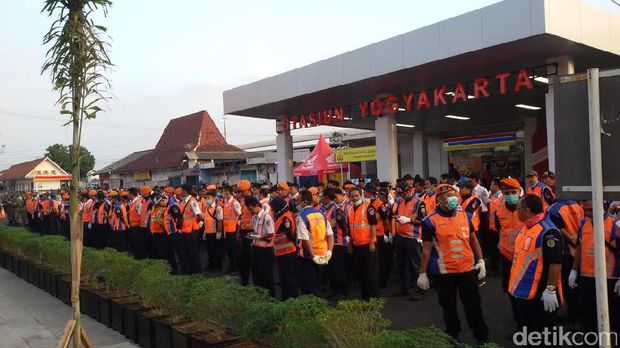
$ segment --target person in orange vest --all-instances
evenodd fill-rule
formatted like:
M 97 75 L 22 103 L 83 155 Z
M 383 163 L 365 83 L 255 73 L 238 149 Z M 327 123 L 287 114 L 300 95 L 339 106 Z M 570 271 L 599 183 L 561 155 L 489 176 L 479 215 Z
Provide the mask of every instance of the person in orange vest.
M 176 252 L 175 250 L 179 234 L 182 227 L 182 220 L 181 209 L 176 199 L 174 198 L 175 194 L 175 189 L 168 187 L 164 190 L 164 195 L 168 201 L 164 216 L 166 239 L 167 260 L 171 267 L 172 274 L 179 274 Z
M 167 249 L 166 236 L 167 238 L 165 217 L 168 204 L 168 199 L 165 195 L 161 195 L 155 192 L 152 197 L 153 207 L 151 210 L 148 222 L 148 228 L 152 236 L 153 250 L 152 257 L 156 259 L 167 260 L 169 252 Z
M 252 197 L 251 184 L 248 180 L 242 180 L 238 182 L 237 187 L 239 191 L 239 201 L 241 208 L 241 212 L 239 226 L 238 243 L 239 251 L 238 262 L 240 279 L 242 285 L 248 285 L 249 281 L 251 266 L 251 260 L 252 240 L 248 237 L 253 232 L 251 220 L 253 215 L 251 209 L 245 204 L 245 200 L 250 197 Z
M 392 256 L 391 249 L 389 245 L 389 237 L 391 234 L 391 228 L 389 212 L 385 201 L 380 195 L 379 188 L 374 182 L 367 184 L 364 193 L 364 201 L 368 202 L 370 206 L 374 207 L 375 218 L 377 222 L 376 227 L 376 252 L 377 270 L 379 282 L 379 288 L 384 289 L 387 287 L 388 279 L 391 272 Z
M 298 252 L 299 258 L 298 267 L 296 273 L 301 292 L 303 294 L 308 294 L 319 295 L 319 276 L 322 266 L 326 265 L 331 257 L 333 248 L 333 233 L 331 227 L 324 213 L 313 208 L 312 205 L 312 193 L 306 190 L 300 192 L 297 200 L 302 209 L 297 216 L 295 222 L 298 245 Z
M 543 203 L 543 208 L 545 212 L 550 205 L 554 203 L 555 198 L 553 193 L 551 189 L 546 185 L 538 180 L 538 173 L 534 170 L 529 170 L 526 176 L 526 180 L 528 185 L 527 190 L 527 194 L 533 194 L 537 196 L 541 199 Z
M 129 224 L 125 205 L 121 202 L 119 193 L 116 191 L 111 191 L 108 195 L 111 201 L 111 206 L 109 214 L 109 223 L 111 227 L 110 240 L 110 245 L 118 251 L 127 251 L 128 247 L 127 238 L 127 232 L 129 228 Z
M 301 206 L 300 202 L 299 201 L 299 193 L 300 195 L 299 186 L 295 183 L 288 183 L 289 191 L 289 206 L 291 211 L 295 216 L 299 213 Z
M 198 236 L 197 231 L 204 223 L 204 216 L 193 194 L 193 189 L 191 184 L 184 183 L 181 187 L 181 199 L 179 203 L 181 214 L 180 229 L 175 242 L 175 251 L 179 259 L 180 265 L 180 273 L 187 275 L 200 273 L 202 269 L 200 264 L 198 244 Z
M 108 223 L 108 217 L 110 206 L 110 204 L 103 191 L 97 191 L 96 196 L 96 200 L 93 206 L 93 216 L 92 229 L 93 237 L 92 239 L 94 248 L 102 249 L 108 246 L 110 230 L 110 226 Z
M 282 181 L 278 183 L 277 187 L 279 196 L 283 198 L 286 202 L 288 206 L 290 198 L 289 195 L 289 187 L 287 183 L 288 182 Z
M 208 258 L 208 265 L 207 270 L 213 271 L 222 270 L 222 250 L 224 246 L 223 243 L 223 210 L 221 205 L 217 201 L 215 187 L 208 186 L 212 189 L 207 191 L 205 197 L 205 203 L 203 207 L 204 215 L 205 219 L 203 239 L 205 240 Z
M 34 225 L 35 203 L 32 192 L 26 192 L 24 196 L 25 200 L 26 216 L 29 229 L 34 230 Z
M 238 259 L 238 237 L 237 237 L 239 226 L 239 218 L 241 214 L 241 205 L 235 198 L 233 194 L 233 189 L 230 185 L 223 188 L 224 197 L 223 210 L 223 227 L 226 244 L 226 249 L 228 264 L 227 272 L 232 273 L 237 271 Z
M 348 213 L 348 219 L 351 242 L 348 247 L 349 250 L 353 256 L 354 267 L 357 271 L 360 284 L 361 297 L 364 301 L 374 297 L 378 297 L 378 265 L 376 245 L 377 241 L 376 231 L 379 218 L 375 206 L 363 200 L 361 189 L 354 188 L 349 191 L 349 197 L 352 205 Z M 369 190 L 376 191 L 374 185 L 368 184 L 365 191 Z
M 578 288 L 578 294 L 581 324 L 581 331 L 586 332 L 597 332 L 597 308 L 595 278 L 594 241 L 593 217 L 592 200 L 586 200 L 581 202 L 585 215 L 580 222 L 575 257 L 569 277 L 569 286 L 573 289 Z M 620 311 L 620 257 L 618 239 L 618 234 L 620 230 L 619 221 L 605 211 L 603 222 L 605 242 L 605 254 L 609 312 L 610 316 L 610 328 L 616 335 L 620 333 L 620 319 L 618 315 Z
M 461 177 L 458 182 L 457 185 L 459 189 L 459 194 L 461 199 L 461 203 L 460 205 L 462 210 L 472 215 L 472 223 L 474 227 L 474 231 L 478 233 L 480 226 L 480 218 L 482 201 L 473 190 L 476 184 L 472 180 L 467 177 Z
M 60 209 L 60 233 L 68 239 L 70 238 L 70 213 L 69 215 L 70 207 L 70 200 L 69 202 L 70 197 L 68 193 L 66 193 L 62 196 L 63 200 Z
M 81 209 L 83 225 L 84 245 L 88 247 L 95 247 L 93 237 L 94 237 L 92 229 L 93 224 L 93 220 L 94 200 L 96 196 L 96 190 L 89 190 L 84 193 L 81 198 L 80 211 Z
M 419 300 L 425 297 L 427 291 L 415 288 L 419 271 L 421 255 L 421 221 L 426 215 L 426 210 L 424 202 L 415 197 L 413 187 L 409 186 L 403 181 L 399 187 L 402 196 L 396 203 L 396 210 L 394 214 L 395 228 L 395 244 L 399 277 L 400 277 L 400 289 L 395 292 L 394 296 L 409 296 L 413 300 Z
M 555 194 L 555 176 L 554 172 L 550 171 L 544 171 L 540 178 L 543 183 L 549 187 L 554 196 Z
M 321 198 L 318 187 L 311 187 L 307 190 L 312 194 L 312 201 L 313 207 L 317 210 L 325 212 L 321 202 Z
M 299 290 L 295 274 L 295 256 L 297 249 L 295 245 L 296 240 L 295 231 L 295 224 L 293 216 L 288 207 L 288 205 L 284 198 L 280 197 L 276 197 L 270 203 L 271 210 L 274 215 L 275 223 L 274 227 L 275 235 L 273 241 L 273 249 L 276 262 L 278 269 L 278 273 L 281 285 L 281 300 L 284 301 L 298 296 Z
M 550 205 L 547 211 L 547 216 L 560 231 L 562 235 L 564 243 L 564 255 L 562 267 L 562 281 L 563 297 L 565 300 L 567 311 L 560 316 L 560 322 L 577 322 L 579 318 L 579 312 L 578 293 L 569 286 L 568 281 L 569 275 L 573 265 L 576 252 L 577 236 L 581 220 L 584 218 L 584 212 L 580 204 L 574 201 L 561 199 Z
M 435 191 L 435 187 L 438 183 L 436 177 L 430 177 L 425 180 L 425 193 L 423 201 L 424 201 L 427 214 L 431 213 L 435 210 L 436 202 Z
M 136 259 L 142 259 L 146 257 L 146 253 L 143 232 L 141 225 L 142 206 L 143 202 L 142 198 L 138 196 L 138 189 L 131 187 L 128 192 L 128 199 L 129 203 L 128 216 L 130 226 L 127 234 L 128 238 L 129 251 Z
M 154 206 L 150 198 L 153 193 L 151 186 L 142 186 L 139 191 L 141 200 L 140 205 L 140 227 L 138 231 L 139 233 L 134 235 L 134 248 L 139 258 L 147 257 L 151 254 L 152 248 L 152 236 L 147 227 L 147 221 L 150 215 L 150 211 Z
M 464 308 L 468 325 L 472 330 L 478 345 L 482 344 L 488 340 L 488 329 L 483 316 L 479 291 L 478 282 L 486 277 L 486 271 L 481 249 L 473 228 L 471 215 L 459 209 L 458 199 L 454 187 L 448 184 L 441 184 L 436 187 L 437 207 L 434 212 L 422 220 L 423 253 L 417 285 L 424 290 L 429 290 L 429 280 L 426 272 L 434 273 L 439 303 L 443 310 L 443 315 L 447 334 L 458 340 L 460 329 L 460 323 L 457 312 L 456 298 L 458 293 Z
M 48 197 L 47 193 L 43 192 L 41 196 L 39 203 L 39 210 L 41 213 L 41 218 L 42 234 L 47 235 L 51 234 L 51 225 L 50 221 L 53 208 L 53 204 L 52 200 Z
M 336 187 L 327 187 L 323 193 L 323 204 L 326 216 L 330 224 L 334 238 L 333 254 L 328 265 L 329 280 L 331 293 L 328 297 L 334 301 L 338 301 L 347 298 L 348 294 L 348 275 L 346 261 L 347 255 L 347 249 L 350 241 L 348 221 L 348 212 L 350 205 L 346 198 L 344 191 Z
M 251 257 L 252 275 L 254 285 L 267 289 L 272 297 L 275 297 L 275 285 L 273 277 L 273 268 L 274 258 L 273 241 L 275 234 L 275 223 L 271 214 L 264 210 L 259 200 L 256 197 L 252 196 L 245 199 L 245 203 L 251 210 L 253 214 L 252 221 L 253 233 L 248 237 L 253 240 Z
M 515 313 L 518 327 L 527 327 L 528 331 L 543 331 L 557 325 L 557 313 L 562 302 L 561 271 L 564 251 L 562 236 L 559 230 L 550 219 L 545 218 L 544 203 L 538 195 L 529 194 L 519 200 L 517 207 L 518 216 L 525 226 L 518 235 L 515 241 L 515 247 L 509 283 L 509 293 L 516 298 Z
M 525 225 L 520 220 L 516 209 L 520 196 L 521 188 L 520 184 L 516 179 L 510 178 L 505 178 L 500 181 L 499 185 L 501 185 L 502 194 L 497 206 L 493 211 L 490 222 L 490 227 L 491 231 L 498 235 L 499 245 L 501 277 L 502 290 L 508 294 L 508 287 L 514 252 L 514 244 L 517 236 Z M 508 295 L 511 305 L 513 316 L 516 322 L 516 301 L 513 296 Z

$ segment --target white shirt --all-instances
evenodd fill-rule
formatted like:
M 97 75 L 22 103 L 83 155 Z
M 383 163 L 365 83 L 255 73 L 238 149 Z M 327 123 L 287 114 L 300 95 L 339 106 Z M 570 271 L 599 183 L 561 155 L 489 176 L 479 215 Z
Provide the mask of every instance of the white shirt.
M 300 240 L 310 240 L 310 234 L 307 228 L 305 223 L 299 214 L 296 218 L 296 226 L 297 238 Z M 334 234 L 332 230 L 331 225 L 327 220 L 325 221 L 326 225 L 326 236 L 330 236 Z M 309 206 L 310 207 L 305 207 L 304 210 L 309 208 L 313 209 Z
M 271 210 L 271 208 L 269 204 L 270 201 L 269 198 L 266 198 L 262 200 L 261 199 L 260 203 L 264 212 L 269 213 Z
M 205 209 L 205 214 L 210 214 L 206 211 L 209 209 L 213 207 L 214 206 L 216 207 L 214 213 L 214 215 L 215 219 L 219 220 L 223 220 L 223 211 L 222 207 L 218 205 L 217 206 L 215 202 L 213 203 Z
M 266 237 L 275 234 L 275 224 L 271 215 L 263 210 L 262 209 L 259 213 L 252 216 L 252 224 L 254 233 L 261 237 Z M 259 247 L 268 247 L 272 246 L 272 241 L 258 240 L 254 240 L 252 245 Z
M 141 197 L 135 197 L 132 201 L 131 205 L 132 204 L 136 203 L 136 210 L 138 215 L 140 216 L 141 214 L 141 210 L 142 204 L 140 198 Z M 137 204 L 136 202 L 137 200 Z
M 490 202 L 489 193 L 487 189 L 478 184 L 477 185 L 473 190 L 474 191 L 481 202 L 481 212 L 485 212 L 489 211 L 487 206 Z
M 190 207 L 191 210 L 195 217 L 196 216 L 202 214 L 202 212 L 199 207 L 196 200 L 194 199 L 195 200 L 191 200 Z M 183 198 L 183 203 L 186 204 L 190 201 L 191 196 L 186 196 L 188 197 Z
M 237 215 L 240 215 L 241 213 L 241 206 L 239 202 L 237 201 L 235 201 L 233 207 Z M 235 198 L 231 196 L 230 200 L 229 198 L 226 204 L 229 205 L 232 201 Z

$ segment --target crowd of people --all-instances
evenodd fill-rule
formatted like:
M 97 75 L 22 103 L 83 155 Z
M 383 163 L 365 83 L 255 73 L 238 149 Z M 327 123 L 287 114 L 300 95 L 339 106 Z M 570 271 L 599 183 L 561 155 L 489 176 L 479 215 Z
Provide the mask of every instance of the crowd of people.
M 412 300 L 423 300 L 431 286 L 436 289 L 448 334 L 458 339 L 461 327 L 457 312 L 457 294 L 463 305 L 467 322 L 479 344 L 488 340 L 488 329 L 484 319 L 479 290 L 488 274 L 501 276 L 502 287 L 509 297 L 516 330 L 526 326 L 531 330 L 541 330 L 558 324 L 560 307 L 568 308 L 562 320 L 579 323 L 584 331 L 596 331 L 596 295 L 594 281 L 592 203 L 589 199 L 579 202 L 554 199 L 554 173 L 544 172 L 544 184 L 535 171 L 529 171 L 524 182 L 511 178 L 492 178 L 487 191 L 475 173 L 460 177 L 449 173 L 438 178 L 404 175 L 395 184 L 373 180 L 358 183 L 331 181 L 301 188 L 296 183 L 282 182 L 272 186 L 241 180 L 235 185 L 204 185 L 198 188 L 188 184 L 177 187 L 144 187 L 114 190 L 83 190 L 80 194 L 80 210 L 83 223 L 85 245 L 94 248 L 110 247 L 131 253 L 136 258 L 150 257 L 169 261 L 174 274 L 194 274 L 206 271 L 237 273 L 243 285 L 252 284 L 265 288 L 275 297 L 277 280 L 281 301 L 306 293 L 337 300 L 349 297 L 351 284 L 358 283 L 361 299 L 383 296 L 391 276 L 397 273 L 399 288 L 393 296 L 407 296 Z M 25 207 L 29 226 L 40 233 L 69 235 L 69 195 L 26 192 Z M 617 331 L 620 309 L 620 290 L 616 216 L 619 205 L 611 202 L 606 208 L 605 225 L 607 271 L 612 325 Z M 206 253 L 206 263 L 202 262 L 201 253 Z

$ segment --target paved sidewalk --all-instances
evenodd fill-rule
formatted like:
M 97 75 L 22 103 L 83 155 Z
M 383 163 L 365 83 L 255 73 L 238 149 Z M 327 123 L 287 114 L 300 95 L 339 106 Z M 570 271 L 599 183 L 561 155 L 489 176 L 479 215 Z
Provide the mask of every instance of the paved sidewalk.
M 71 316 L 71 309 L 61 301 L 36 287 L 26 282 L 5 269 L 0 268 L 0 347 L 5 348 L 37 347 L 45 348 L 56 347 L 59 339 L 63 332 L 67 321 Z M 100 348 L 130 348 L 138 346 L 128 342 L 124 336 L 89 317 L 82 315 L 82 323 L 94 346 Z

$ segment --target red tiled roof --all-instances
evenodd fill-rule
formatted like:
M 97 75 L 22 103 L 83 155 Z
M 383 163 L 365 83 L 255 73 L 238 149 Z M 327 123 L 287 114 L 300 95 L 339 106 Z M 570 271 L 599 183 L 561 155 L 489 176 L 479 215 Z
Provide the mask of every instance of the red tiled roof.
M 195 113 L 170 120 L 153 151 L 119 168 L 118 172 L 128 172 L 143 171 L 155 169 L 173 169 L 183 167 L 183 160 L 185 152 L 190 151 L 230 152 L 231 151 L 238 152 L 243 150 L 227 143 L 206 110 Z
M 8 169 L 0 174 L 0 181 L 18 179 L 23 178 L 30 172 L 39 164 L 45 160 L 45 158 L 42 158 L 34 160 L 13 165 Z

